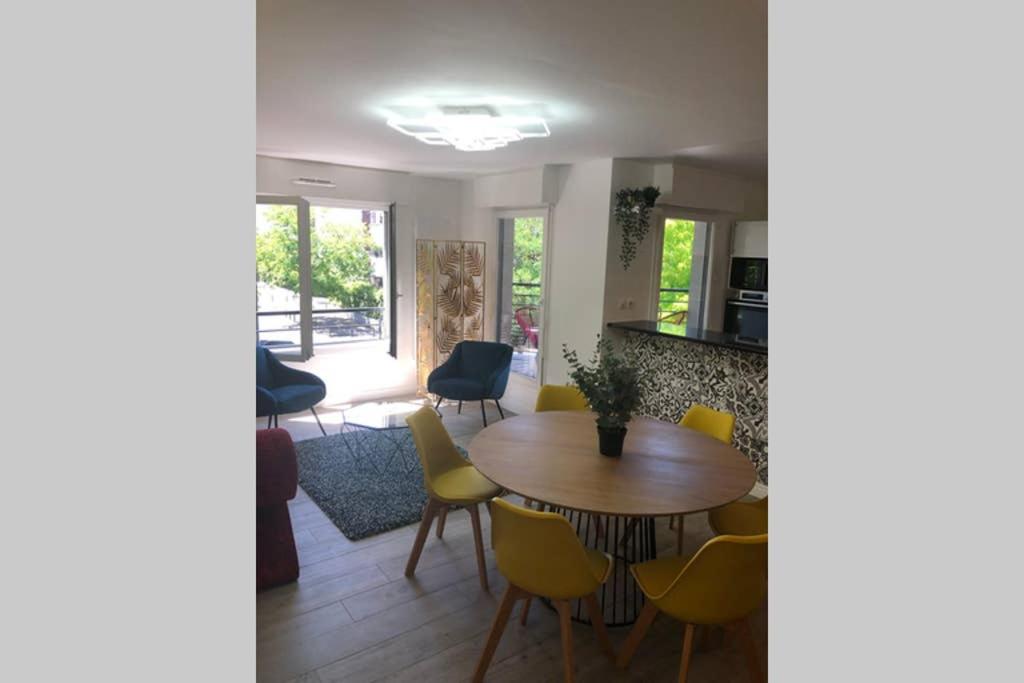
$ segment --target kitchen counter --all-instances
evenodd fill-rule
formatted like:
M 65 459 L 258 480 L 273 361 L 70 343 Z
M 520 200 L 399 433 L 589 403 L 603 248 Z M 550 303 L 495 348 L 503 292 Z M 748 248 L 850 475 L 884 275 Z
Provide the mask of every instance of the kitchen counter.
M 688 330 L 686 326 L 677 324 L 645 320 L 613 322 L 606 324 L 609 328 L 682 339 L 690 341 L 742 351 L 764 354 L 768 353 L 767 339 L 763 339 L 744 337 L 734 334 L 707 330 Z
M 698 403 L 736 415 L 733 445 L 753 462 L 761 482 L 767 484 L 767 459 L 768 360 L 766 340 L 749 341 L 721 332 L 687 332 L 684 326 L 648 321 L 608 322 L 610 337 L 618 337 L 624 349 L 632 354 L 640 372 L 640 401 L 638 414 L 675 422 L 693 405 Z

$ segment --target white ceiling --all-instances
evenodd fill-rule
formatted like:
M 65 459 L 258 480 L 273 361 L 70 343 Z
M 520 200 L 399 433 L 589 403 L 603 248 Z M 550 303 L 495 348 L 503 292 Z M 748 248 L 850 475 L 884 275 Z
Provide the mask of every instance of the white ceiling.
M 655 0 L 640 2 L 587 0 L 257 0 L 257 153 L 268 155 L 431 174 L 462 176 L 607 157 L 678 158 L 706 167 L 761 178 L 767 175 L 767 0 Z M 488 103 L 536 110 L 548 120 L 551 137 L 526 140 L 489 152 L 460 152 L 448 147 L 429 146 L 385 126 L 388 109 L 427 100 L 440 104 Z

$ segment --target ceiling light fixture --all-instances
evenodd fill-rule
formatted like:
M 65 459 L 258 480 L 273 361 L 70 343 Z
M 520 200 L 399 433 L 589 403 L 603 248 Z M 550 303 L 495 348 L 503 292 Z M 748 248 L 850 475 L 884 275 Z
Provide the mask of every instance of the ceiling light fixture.
M 548 137 L 550 132 L 543 118 L 532 116 L 505 116 L 496 114 L 490 107 L 442 107 L 437 111 L 420 116 L 395 116 L 388 119 L 386 124 L 402 133 L 413 137 L 429 145 L 450 145 L 461 151 L 487 151 L 507 146 L 508 143 L 536 137 Z

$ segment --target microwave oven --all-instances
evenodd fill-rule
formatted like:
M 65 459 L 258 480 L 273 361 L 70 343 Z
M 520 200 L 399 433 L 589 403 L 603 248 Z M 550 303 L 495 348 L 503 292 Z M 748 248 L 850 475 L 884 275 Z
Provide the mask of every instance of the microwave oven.
M 732 289 L 741 290 L 767 292 L 768 286 L 768 267 L 767 258 L 742 257 L 732 257 L 731 261 L 729 285 Z

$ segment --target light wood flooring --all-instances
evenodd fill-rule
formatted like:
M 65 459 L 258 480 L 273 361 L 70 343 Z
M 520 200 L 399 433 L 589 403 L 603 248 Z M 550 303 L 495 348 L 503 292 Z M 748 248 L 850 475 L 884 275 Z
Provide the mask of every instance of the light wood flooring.
M 506 582 L 496 570 L 490 545 L 489 515 L 481 514 L 491 589 L 487 594 L 479 586 L 469 515 L 464 510 L 450 512 L 442 540 L 430 534 L 414 578 L 408 580 L 403 574 L 417 524 L 355 542 L 347 540 L 301 490 L 290 506 L 301 568 L 298 582 L 257 594 L 257 670 L 260 683 L 320 683 L 374 681 L 469 681 Z M 680 623 L 659 615 L 626 673 L 616 670 L 599 651 L 591 628 L 574 623 L 574 647 L 577 681 L 673 681 L 677 679 L 683 629 Z M 542 605 L 533 605 L 526 627 L 520 626 L 516 609 L 487 674 L 487 681 L 562 681 L 563 674 L 557 615 Z M 695 651 L 688 680 L 695 683 L 749 680 L 742 648 L 715 632 L 710 647 Z M 482 426 L 478 404 L 455 416 L 455 406 L 443 407 L 445 423 L 455 441 L 464 447 Z M 711 534 L 703 514 L 686 517 L 686 552 L 694 552 Z M 314 420 L 300 415 L 280 422 L 296 439 L 320 436 Z M 767 607 L 752 618 L 753 633 L 761 651 L 762 665 L 767 666 Z M 675 532 L 668 529 L 667 520 L 658 520 L 658 555 L 675 552 Z M 320 415 L 329 433 L 337 432 L 341 415 L 329 410 Z M 609 629 L 614 646 L 619 647 L 630 629 Z M 499 419 L 492 405 L 487 420 Z

